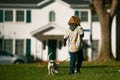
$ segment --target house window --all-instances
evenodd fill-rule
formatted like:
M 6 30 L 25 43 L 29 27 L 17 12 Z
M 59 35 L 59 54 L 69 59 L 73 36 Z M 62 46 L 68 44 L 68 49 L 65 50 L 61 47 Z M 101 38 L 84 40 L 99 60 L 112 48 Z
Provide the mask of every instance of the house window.
M 93 52 L 92 53 L 93 55 L 93 59 L 95 60 L 98 54 L 97 55 L 98 52 L 99 40 L 93 40 L 93 44 L 92 42 L 93 46 L 93 50 L 92 48 Z
M 86 11 L 82 11 L 81 14 L 81 21 L 84 22 L 88 21 L 88 12 Z
M 3 49 L 7 51 L 12 52 L 13 48 L 13 40 L 11 39 L 6 39 L 3 41 L 4 47 Z
M 13 22 L 15 19 L 15 22 L 22 22 L 31 23 L 31 10 L 25 10 L 27 11 L 23 10 L 0 10 L 0 23 L 5 22 Z M 15 16 L 14 14 L 15 12 Z
M 55 12 L 54 11 L 50 11 L 49 16 L 49 20 L 50 22 L 54 22 L 55 20 Z
M 81 11 L 75 10 L 75 16 L 76 16 L 80 17 L 81 22 L 87 22 L 88 20 L 88 11 Z
M 16 21 L 19 22 L 24 22 L 24 11 L 16 11 Z
M 88 61 L 88 56 L 87 52 L 88 54 L 89 43 L 88 45 L 88 40 L 83 40 L 84 49 L 83 50 L 83 54 L 84 52 L 83 56 L 84 60 Z
M 92 21 L 96 22 L 99 21 L 98 15 L 97 14 L 93 14 L 92 17 Z
M 24 40 L 16 40 L 15 43 L 16 43 L 15 46 L 15 54 L 19 54 L 24 55 Z
M 14 21 L 13 20 L 13 11 L 10 11 L 6 10 L 5 13 L 5 21 L 10 22 Z

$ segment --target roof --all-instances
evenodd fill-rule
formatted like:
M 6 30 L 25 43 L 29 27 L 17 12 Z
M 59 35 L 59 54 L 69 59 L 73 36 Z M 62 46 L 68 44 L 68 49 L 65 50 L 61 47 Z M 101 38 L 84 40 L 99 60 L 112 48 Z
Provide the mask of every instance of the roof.
M 0 8 L 43 8 L 43 7 L 48 5 L 52 3 L 53 2 L 55 1 L 53 0 L 13 0 L 15 1 L 9 0 L 2 0 L 4 1 L 0 1 Z
M 90 0 L 61 0 L 69 4 L 74 5 L 80 5 L 83 4 L 81 5 L 89 4 Z
M 88 7 L 88 5 L 90 1 L 91 0 L 0 0 L 0 8 L 7 8 L 5 7 L 9 8 L 7 7 L 12 8 L 18 8 L 16 7 L 21 8 L 41 8 L 50 4 L 54 2 L 55 1 L 61 1 L 67 4 L 71 5 L 72 8 L 80 7 L 81 4 L 82 6 L 85 5 L 83 6 L 87 5 Z M 38 5 L 39 4 L 41 5 Z
M 48 24 L 41 27 L 31 32 L 31 35 L 35 36 L 35 35 L 39 33 L 42 34 L 53 29 L 55 29 L 59 30 L 63 32 L 65 32 L 65 28 L 64 28 L 60 26 L 55 23 L 48 23 Z
M 0 3 L 7 4 L 36 4 L 45 0 L 0 0 Z
M 48 1 L 46 0 L 0 0 L 0 3 L 9 4 L 10 3 L 14 4 L 12 3 L 17 4 L 35 4 L 39 3 L 43 1 Z M 63 1 L 69 4 L 87 4 L 91 1 L 89 0 L 60 0 Z M 54 0 L 49 0 L 52 1 L 56 1 Z

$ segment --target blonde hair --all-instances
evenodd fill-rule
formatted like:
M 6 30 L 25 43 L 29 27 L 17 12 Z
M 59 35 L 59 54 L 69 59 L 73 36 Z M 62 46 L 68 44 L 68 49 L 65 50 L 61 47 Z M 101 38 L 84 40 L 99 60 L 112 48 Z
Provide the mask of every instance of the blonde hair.
M 69 24 L 70 26 L 74 24 L 75 25 L 80 26 L 80 18 L 76 16 L 72 16 L 68 22 L 68 26 Z

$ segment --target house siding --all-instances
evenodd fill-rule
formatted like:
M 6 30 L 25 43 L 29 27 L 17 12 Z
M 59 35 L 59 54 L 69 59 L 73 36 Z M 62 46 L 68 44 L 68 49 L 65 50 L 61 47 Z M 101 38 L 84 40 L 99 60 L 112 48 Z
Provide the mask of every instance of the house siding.
M 80 8 L 74 8 L 76 9 L 71 8 L 70 4 L 64 4 L 58 1 L 55 1 L 45 5 L 39 8 L 29 8 L 31 7 L 25 8 L 21 7 L 13 8 L 0 8 L 0 18 L 1 16 L 0 28 L 4 27 L 3 28 L 2 30 L 4 33 L 4 39 L 12 39 L 13 41 L 12 46 L 13 44 L 12 52 L 16 53 L 16 40 L 22 40 L 23 45 L 23 52 L 22 50 L 23 55 L 33 55 L 35 60 L 40 60 L 47 61 L 48 59 L 48 52 L 49 46 L 48 48 L 49 40 L 54 39 L 56 40 L 57 47 L 56 50 L 57 54 L 56 55 L 56 59 L 62 61 L 67 60 L 65 59 L 69 60 L 69 57 L 68 48 L 63 46 L 60 49 L 59 46 L 60 46 L 59 41 L 61 41 L 63 37 L 62 37 L 64 34 L 64 30 L 68 29 L 68 21 L 71 16 L 79 14 L 74 12 L 76 11 L 76 10 L 81 12 L 82 11 L 87 11 L 88 13 L 88 21 L 86 22 L 81 22 L 81 25 L 84 29 L 85 33 L 84 40 L 86 44 L 86 49 L 84 50 L 86 58 L 87 56 L 89 61 L 90 61 L 96 58 L 98 50 L 99 50 L 101 36 L 100 33 L 100 26 L 99 22 L 91 22 L 91 12 L 89 8 L 82 9 Z M 3 18 L 4 14 L 3 15 L 3 10 L 13 10 L 14 17 L 13 18 L 13 22 L 4 22 Z M 15 20 L 16 16 L 15 14 L 16 10 L 23 10 L 25 13 L 25 21 L 23 22 L 16 22 Z M 56 12 L 55 13 L 55 21 L 53 22 L 49 22 L 49 13 L 52 11 Z M 94 45 L 92 46 L 95 48 L 95 52 L 94 50 L 92 55 L 92 52 L 90 39 L 90 32 L 92 28 L 92 37 Z M 115 24 L 116 22 L 114 18 L 113 26 L 115 26 Z M 44 46 L 43 45 L 44 40 L 46 43 L 46 45 Z M 115 49 L 113 48 L 114 55 L 116 55 L 115 53 Z M 31 33 L 35 31 L 36 32 L 38 33 L 32 34 Z M 114 40 L 114 43 L 113 41 L 112 45 L 116 45 Z M 39 30 L 39 29 L 43 29 L 44 30 L 37 32 Z M 114 33 L 115 28 L 114 27 L 113 33 Z M 58 25 L 54 25 L 54 23 L 56 24 Z M 116 36 L 115 33 L 114 36 Z M 62 29 L 59 28 L 61 27 Z M 43 47 L 45 48 L 44 50 Z M 46 26 L 47 24 L 47 28 Z M 30 40 L 27 40 L 28 39 Z

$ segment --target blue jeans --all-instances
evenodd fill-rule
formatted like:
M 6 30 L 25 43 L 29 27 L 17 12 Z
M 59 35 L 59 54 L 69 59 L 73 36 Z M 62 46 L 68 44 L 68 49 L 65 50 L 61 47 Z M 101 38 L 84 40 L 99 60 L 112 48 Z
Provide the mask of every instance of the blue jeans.
M 70 73 L 74 73 L 76 67 L 77 72 L 80 72 L 80 68 L 83 60 L 83 50 L 82 49 L 80 50 L 79 51 L 74 53 L 70 52 L 69 51 L 70 57 Z

